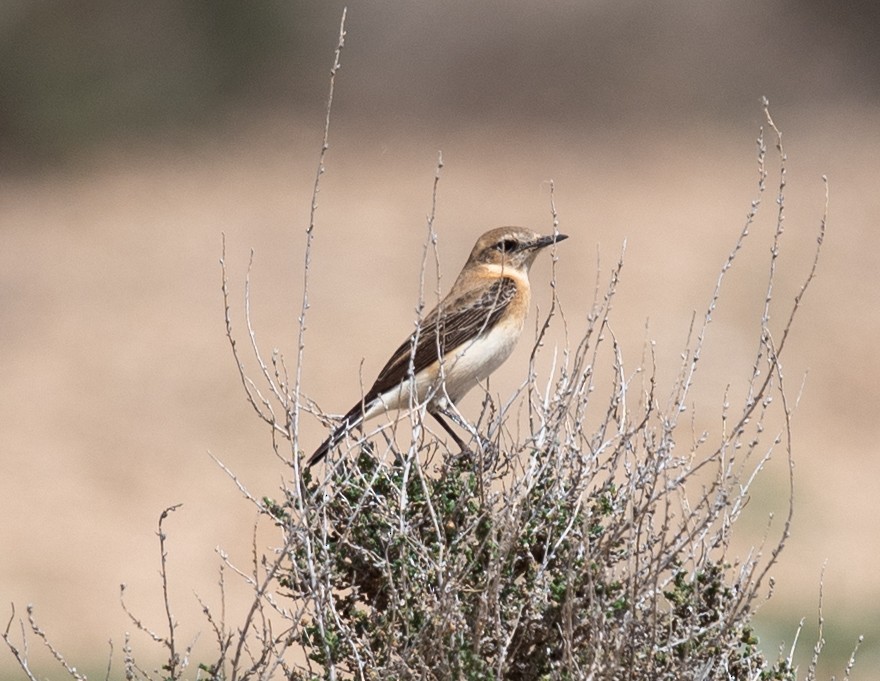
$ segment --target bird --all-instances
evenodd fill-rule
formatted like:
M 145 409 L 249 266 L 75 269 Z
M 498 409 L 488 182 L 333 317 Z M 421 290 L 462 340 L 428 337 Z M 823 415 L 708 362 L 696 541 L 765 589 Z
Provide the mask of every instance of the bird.
M 342 418 L 340 422 L 306 462 L 309 469 L 320 461 L 353 429 L 379 414 L 422 404 L 464 452 L 464 443 L 442 416 L 451 417 L 450 410 L 464 395 L 498 368 L 511 354 L 523 330 L 530 304 L 529 270 L 541 250 L 569 237 L 560 233 L 544 236 L 528 228 L 509 226 L 490 230 L 480 236 L 449 292 L 433 310 L 423 317 L 415 332 L 396 349 L 368 391 Z

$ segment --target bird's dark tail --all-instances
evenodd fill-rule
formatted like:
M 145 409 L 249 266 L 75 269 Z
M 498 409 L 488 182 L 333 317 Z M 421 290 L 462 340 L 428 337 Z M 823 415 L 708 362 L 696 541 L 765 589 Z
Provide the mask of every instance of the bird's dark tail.
M 362 403 L 358 403 L 344 416 L 341 423 L 333 430 L 331 434 L 315 451 L 308 460 L 306 466 L 310 468 L 324 459 L 332 448 L 342 440 L 351 429 L 359 425 L 363 420 L 363 407 Z

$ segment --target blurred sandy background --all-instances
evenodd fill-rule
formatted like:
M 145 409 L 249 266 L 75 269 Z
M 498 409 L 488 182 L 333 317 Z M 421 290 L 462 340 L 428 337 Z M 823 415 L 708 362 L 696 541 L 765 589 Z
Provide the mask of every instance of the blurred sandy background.
M 605 275 L 627 239 L 626 265 L 613 319 L 631 368 L 638 364 L 645 335 L 657 341 L 658 373 L 668 390 L 692 312 L 703 308 L 756 190 L 755 138 L 762 119 L 759 98 L 769 96 L 789 154 L 786 234 L 776 302 L 789 302 L 807 270 L 824 202 L 823 173 L 831 180 L 830 226 L 817 279 L 805 302 L 784 366 L 790 391 L 807 382 L 795 420 L 796 510 L 792 537 L 774 572 L 777 593 L 757 617 L 765 651 L 790 646 L 800 618 L 808 618 L 799 646 L 802 666 L 814 641 L 820 573 L 825 566 L 823 675 L 840 674 L 859 633 L 866 636 L 852 679 L 874 679 L 880 660 L 880 534 L 877 530 L 880 468 L 876 441 L 880 364 L 874 345 L 880 325 L 880 139 L 878 9 L 874 3 L 776 2 L 364 2 L 351 6 L 314 246 L 304 376 L 305 392 L 330 412 L 343 411 L 358 392 L 360 367 L 367 383 L 411 327 L 437 151 L 444 159 L 437 214 L 443 286 L 448 286 L 481 231 L 507 223 L 551 230 L 548 181 L 554 179 L 561 229 L 572 237 L 559 248 L 559 293 L 575 339 L 592 296 L 598 259 Z M 118 584 L 128 583 L 128 605 L 152 627 L 162 630 L 156 522 L 166 505 L 184 504 L 167 522 L 173 603 L 184 641 L 200 630 L 205 650 L 211 637 L 193 592 L 217 606 L 218 545 L 247 567 L 255 513 L 207 454 L 217 455 L 258 495 L 274 494 L 285 473 L 243 395 L 224 335 L 219 266 L 220 234 L 225 231 L 238 330 L 242 331 L 241 288 L 250 248 L 254 247 L 253 316 L 263 350 L 280 349 L 293 364 L 308 209 L 319 147 L 327 80 L 342 4 L 335 2 L 248 3 L 90 2 L 71 3 L 5 2 L 0 16 L 0 621 L 33 602 L 42 627 L 77 667 L 102 673 L 112 638 L 118 659 L 124 631 L 133 630 L 118 604 Z M 725 383 L 741 389 L 750 369 L 775 206 L 769 194 L 749 246 L 729 281 L 707 344 L 697 410 L 707 427 L 715 427 Z M 760 479 L 748 517 L 737 528 L 738 547 L 761 542 L 768 512 L 784 513 L 787 495 L 785 464 L 777 457 Z M 491 384 L 503 396 L 521 378 L 529 350 L 523 345 Z M 536 305 L 547 309 L 550 260 L 543 257 L 532 271 Z M 39 675 L 63 676 L 35 642 L 31 654 Z M 229 577 L 229 621 L 241 609 L 243 590 Z M 322 428 L 306 417 L 303 441 L 318 443 Z M 5 678 L 21 678 L 5 648 L 0 662 Z M 151 643 L 135 633 L 133 647 L 150 660 Z M 550 344 L 564 341 L 557 326 Z

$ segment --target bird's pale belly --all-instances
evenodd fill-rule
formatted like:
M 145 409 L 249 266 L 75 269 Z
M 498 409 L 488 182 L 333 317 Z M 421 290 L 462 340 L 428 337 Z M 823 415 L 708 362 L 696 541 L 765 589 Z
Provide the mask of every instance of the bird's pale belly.
M 413 380 L 405 380 L 396 388 L 379 397 L 367 410 L 365 418 L 369 418 L 389 410 L 406 409 L 428 400 L 438 403 L 449 401 L 455 403 L 480 382 L 486 378 L 508 358 L 516 345 L 522 330 L 522 325 L 507 324 L 499 326 L 475 340 L 460 347 L 444 361 L 442 368 L 443 386 L 439 385 L 442 371 L 438 362 L 418 373 Z M 411 390 L 415 382 L 416 397 L 411 401 Z
M 445 381 L 445 394 L 454 404 L 470 390 L 487 377 L 509 357 L 517 343 L 522 329 L 521 325 L 499 324 L 493 330 L 473 341 L 462 346 L 444 363 L 443 370 Z

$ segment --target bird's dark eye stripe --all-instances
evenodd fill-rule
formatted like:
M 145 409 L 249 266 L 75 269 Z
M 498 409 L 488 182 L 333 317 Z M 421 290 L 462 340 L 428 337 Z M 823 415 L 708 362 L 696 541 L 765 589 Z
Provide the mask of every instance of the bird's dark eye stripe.
M 504 239 L 496 244 L 496 248 L 500 251 L 507 253 L 515 251 L 519 246 L 519 242 L 513 239 Z

